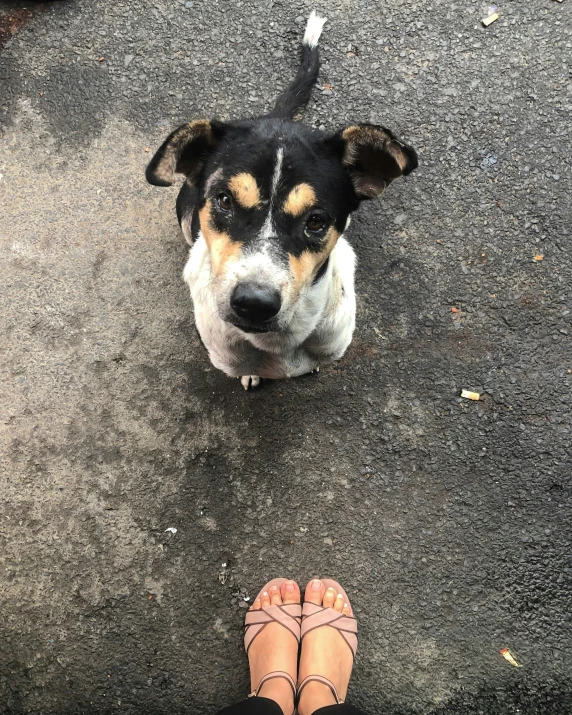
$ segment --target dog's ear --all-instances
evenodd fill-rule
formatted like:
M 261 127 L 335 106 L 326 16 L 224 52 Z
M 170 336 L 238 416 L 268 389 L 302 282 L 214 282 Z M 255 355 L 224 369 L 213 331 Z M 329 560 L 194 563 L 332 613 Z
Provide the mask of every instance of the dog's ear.
M 170 186 L 173 182 L 175 173 L 185 174 L 190 184 L 195 184 L 208 155 L 217 145 L 224 133 L 225 125 L 221 122 L 205 120 L 197 120 L 181 126 L 171 133 L 158 150 L 147 167 L 146 172 L 146 178 L 149 183 L 158 186 Z
M 400 142 L 390 131 L 380 126 L 369 124 L 351 125 L 335 134 L 335 140 L 342 143 L 342 162 L 349 171 L 358 199 L 369 199 L 378 197 L 395 178 L 411 173 L 418 165 L 417 154 L 413 148 Z

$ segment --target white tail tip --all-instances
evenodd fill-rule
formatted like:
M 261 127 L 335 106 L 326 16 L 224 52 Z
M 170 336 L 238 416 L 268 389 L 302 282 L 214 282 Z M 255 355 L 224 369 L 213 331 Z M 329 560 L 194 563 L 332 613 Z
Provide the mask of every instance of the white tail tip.
M 317 46 L 324 25 L 328 18 L 323 18 L 318 16 L 315 11 L 312 11 L 307 23 L 305 33 L 303 40 L 303 43 L 313 49 Z

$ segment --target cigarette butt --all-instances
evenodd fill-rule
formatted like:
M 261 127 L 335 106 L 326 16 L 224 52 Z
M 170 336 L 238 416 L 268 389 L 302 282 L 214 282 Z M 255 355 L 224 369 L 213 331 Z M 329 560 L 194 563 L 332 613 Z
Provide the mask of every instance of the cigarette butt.
M 463 389 L 462 389 L 461 393 L 461 397 L 476 401 L 480 400 L 480 393 L 475 392 Z
M 499 15 L 496 11 L 494 13 L 483 19 L 482 22 L 483 26 L 487 27 L 494 22 L 499 19 Z
M 507 648 L 502 648 L 500 651 L 501 655 L 513 666 L 519 668 L 523 665 L 519 663 L 512 652 Z

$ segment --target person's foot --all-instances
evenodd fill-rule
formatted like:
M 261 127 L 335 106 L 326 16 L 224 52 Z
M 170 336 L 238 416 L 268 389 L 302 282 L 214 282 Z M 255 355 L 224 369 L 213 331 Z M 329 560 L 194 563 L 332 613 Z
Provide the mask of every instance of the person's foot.
M 334 685 L 341 700 L 345 701 L 353 665 L 353 655 L 342 635 L 332 627 L 324 626 L 309 631 L 303 638 L 298 673 L 298 685 L 309 675 L 319 675 L 325 677 Z M 304 601 L 332 609 L 349 616 L 353 615 L 350 604 L 345 600 L 344 595 L 331 588 L 327 589 L 324 583 L 318 579 L 313 579 L 306 587 Z M 298 708 L 299 715 L 310 715 L 320 707 L 337 704 L 333 694 L 328 686 L 320 682 L 313 681 L 306 684 L 301 692 Z
M 270 623 L 254 638 L 248 652 L 251 680 L 251 692 L 255 691 L 263 677 L 272 672 L 279 671 L 288 672 L 295 683 L 297 678 L 298 641 L 288 629 L 277 623 Z M 296 582 L 285 580 L 281 583 L 274 583 L 267 592 L 261 593 L 254 602 L 250 610 L 254 611 L 271 605 L 300 604 L 300 589 Z M 294 695 L 291 686 L 285 678 L 274 678 L 265 682 L 258 692 L 258 696 L 270 698 L 278 703 L 285 715 L 292 715 L 294 708 Z

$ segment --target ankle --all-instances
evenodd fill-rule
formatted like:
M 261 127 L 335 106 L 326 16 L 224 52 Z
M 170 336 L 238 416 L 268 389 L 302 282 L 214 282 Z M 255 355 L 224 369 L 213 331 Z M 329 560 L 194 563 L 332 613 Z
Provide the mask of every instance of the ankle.
M 285 715 L 291 715 L 294 710 L 294 696 L 291 685 L 285 679 L 279 678 L 274 678 L 265 682 L 260 689 L 258 696 L 271 699 L 277 703 Z
M 302 691 L 298 705 L 298 711 L 299 715 L 310 715 L 320 708 L 336 704 L 336 700 L 332 692 L 328 686 L 319 682 L 309 682 Z

